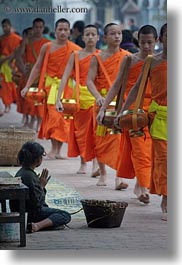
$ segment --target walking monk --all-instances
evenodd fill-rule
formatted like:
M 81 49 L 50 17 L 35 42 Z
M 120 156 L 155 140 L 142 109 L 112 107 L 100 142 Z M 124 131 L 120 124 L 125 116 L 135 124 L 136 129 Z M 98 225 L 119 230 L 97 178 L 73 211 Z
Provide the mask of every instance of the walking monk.
M 10 19 L 4 18 L 1 23 L 4 34 L 0 36 L 0 77 L 1 81 L 0 96 L 5 106 L 5 112 L 9 112 L 11 104 L 16 101 L 16 88 L 15 84 L 12 80 L 12 69 L 9 64 L 9 60 L 10 60 L 12 55 L 15 50 L 19 45 L 21 41 L 21 37 L 12 31 L 12 27 Z
M 87 84 L 88 88 L 95 98 L 96 100 L 96 105 L 101 107 L 103 104 L 106 96 L 108 92 L 118 73 L 120 65 L 124 57 L 130 53 L 120 48 L 120 43 L 122 38 L 122 34 L 120 26 L 114 23 L 110 23 L 105 26 L 104 31 L 104 36 L 106 43 L 107 41 L 108 48 L 97 55 L 95 54 L 92 59 L 90 69 L 88 75 Z M 110 132 L 106 131 L 106 127 L 98 126 L 96 124 L 96 110 L 93 118 L 95 124 L 94 129 L 94 139 L 88 139 L 89 145 L 93 144 L 93 152 L 87 155 L 86 159 L 90 160 L 94 157 L 96 157 L 98 161 L 100 170 L 100 178 L 96 185 L 102 186 L 106 186 L 106 174 L 105 163 L 116 170 L 116 166 L 120 140 L 120 134 L 115 134 L 111 135 Z M 128 184 L 122 183 L 122 188 L 127 188 Z M 93 130 L 92 124 L 90 129 Z
M 46 43 L 50 41 L 43 37 L 43 33 L 45 24 L 44 20 L 40 18 L 37 18 L 33 20 L 32 30 L 31 35 L 29 34 L 24 40 L 20 46 L 18 53 L 18 58 L 16 59 L 18 68 L 19 68 L 22 73 L 24 78 L 20 84 L 19 90 L 23 89 L 25 85 L 30 74 L 31 70 L 37 59 L 41 49 L 41 47 Z M 24 125 L 27 126 L 27 125 L 31 128 L 35 127 L 34 126 L 35 120 L 37 120 L 36 130 L 38 131 L 41 120 L 43 116 L 44 105 L 37 105 L 32 101 L 29 100 L 25 98 L 23 104 L 22 111 L 26 116 L 26 117 L 30 115 L 31 117 L 30 123 L 27 118 Z M 38 78 L 34 82 L 33 86 L 37 87 L 38 85 Z
M 69 128 L 69 120 L 65 120 L 63 113 L 58 113 L 55 107 L 56 99 L 57 98 L 58 86 L 60 82 L 60 78 L 63 75 L 66 65 L 71 53 L 75 50 L 80 50 L 81 48 L 75 44 L 69 41 L 68 38 L 70 35 L 70 24 L 68 20 L 61 18 L 56 22 L 55 27 L 55 31 L 56 39 L 49 44 L 44 44 L 41 49 L 40 53 L 36 62 L 30 74 L 29 78 L 25 87 L 22 91 L 22 96 L 25 96 L 28 90 L 28 89 L 40 73 L 42 67 L 46 68 L 46 74 L 45 87 L 48 97 L 45 109 L 44 115 L 38 137 L 42 139 L 43 138 L 50 139 L 52 146 L 50 151 L 47 156 L 47 158 L 56 159 L 62 159 L 60 152 L 63 142 L 68 142 Z M 69 99 L 72 89 L 67 85 L 64 92 L 64 97 Z M 47 49 L 50 49 L 47 64 L 44 59 L 45 54 Z
M 151 83 L 151 87 L 152 93 L 151 92 L 152 101 L 149 107 L 149 115 L 150 125 L 149 123 L 151 138 L 152 136 L 152 156 L 151 154 L 152 163 L 151 178 L 150 193 L 155 194 L 162 195 L 161 207 L 162 211 L 162 220 L 167 220 L 167 23 L 161 27 L 160 36 L 160 40 L 163 45 L 163 49 L 162 53 L 153 56 L 152 61 L 150 68 L 149 78 Z M 136 98 L 140 82 L 143 72 L 142 73 L 137 81 L 137 82 L 129 94 L 122 110 L 123 111 L 129 108 L 129 107 Z M 116 119 L 116 125 L 118 122 L 121 114 L 120 113 Z
M 78 80 L 79 78 L 79 98 L 80 110 L 74 114 L 73 118 L 70 122 L 71 127 L 69 136 L 68 145 L 68 157 L 75 157 L 80 155 L 81 159 L 81 163 L 80 168 L 77 172 L 78 174 L 82 174 L 86 173 L 86 163 L 84 159 L 85 150 L 88 145 L 86 141 L 86 137 L 89 123 L 92 118 L 93 112 L 93 106 L 96 99 L 91 95 L 86 86 L 87 75 L 89 70 L 90 65 L 90 61 L 94 52 L 99 52 L 96 49 L 96 44 L 99 38 L 98 31 L 96 26 L 90 24 L 85 27 L 82 38 L 85 44 L 85 48 L 78 52 L 78 62 L 75 58 L 76 55 L 73 53 L 70 57 L 68 62 L 60 84 L 56 106 L 58 112 L 63 111 L 63 106 L 60 100 L 63 91 L 67 81 L 74 68 L 74 78 L 76 81 L 76 77 L 75 64 L 79 65 L 78 66 L 79 74 Z M 93 166 L 93 172 L 94 170 L 94 164 Z
M 117 170 L 118 182 L 120 177 L 130 179 L 136 177 L 137 181 L 135 186 L 134 191 L 139 201 L 145 203 L 149 203 L 149 198 L 148 189 L 150 185 L 151 171 L 151 139 L 148 128 L 147 126 L 144 130 L 145 135 L 140 137 L 130 137 L 128 131 L 124 131 L 121 136 L 120 151 L 118 155 L 118 159 Z M 138 39 L 140 48 L 139 52 L 131 55 L 131 62 L 125 92 L 125 99 L 134 84 L 135 84 L 141 72 L 143 64 L 145 59 L 148 54 L 153 54 L 155 46 L 157 39 L 157 31 L 152 25 L 146 25 L 141 27 L 138 33 Z M 102 107 L 101 108 L 97 118 L 98 123 L 102 124 L 102 120 L 106 109 L 108 105 L 118 93 L 119 88 L 123 78 L 123 67 L 125 64 L 125 59 L 124 59 L 119 71 L 117 78 L 110 90 Z M 150 82 L 148 82 L 145 95 L 144 104 L 143 108 L 147 111 L 149 106 L 151 102 L 151 87 Z M 132 106 L 129 108 L 132 109 Z

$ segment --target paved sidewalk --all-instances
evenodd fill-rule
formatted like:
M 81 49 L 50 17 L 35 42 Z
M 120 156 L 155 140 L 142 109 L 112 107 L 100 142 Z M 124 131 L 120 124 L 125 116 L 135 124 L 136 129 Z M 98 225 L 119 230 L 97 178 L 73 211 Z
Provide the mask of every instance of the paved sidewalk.
M 41 249 L 48 250 L 116 250 L 120 250 L 120 253 L 125 253 L 126 250 L 139 252 L 140 250 L 155 251 L 156 254 L 161 251 L 167 253 L 167 222 L 161 220 L 160 197 L 155 195 L 150 195 L 151 201 L 150 205 L 145 205 L 139 202 L 133 193 L 133 191 L 135 180 L 126 180 L 129 185 L 128 190 L 122 191 L 115 191 L 114 189 L 115 171 L 108 167 L 107 169 L 108 181 L 108 185 L 104 187 L 100 187 L 96 186 L 97 179 L 90 177 L 92 163 L 89 161 L 87 168 L 87 175 L 75 174 L 79 167 L 79 158 L 70 158 L 66 160 L 44 160 L 41 167 L 46 167 L 50 170 L 52 177 L 59 180 L 64 183 L 69 187 L 76 190 L 82 198 L 117 200 L 126 201 L 128 204 L 121 227 L 109 229 L 88 228 L 86 221 L 84 218 L 78 221 L 73 219 L 70 224 L 71 229 L 67 228 L 65 230 L 40 232 L 32 234 L 27 234 L 27 247 L 22 249 L 33 250 Z M 10 124 L 16 121 L 16 123 L 21 123 L 21 116 L 16 113 L 15 106 L 13 106 L 11 112 L 0 118 L 0 124 L 5 123 Z M 0 249 L 18 249 L 17 243 L 1 243 Z M 50 142 L 43 140 L 37 140 L 45 146 L 46 151 L 49 151 L 50 146 Z M 67 149 L 67 145 L 63 144 L 63 155 L 66 156 Z

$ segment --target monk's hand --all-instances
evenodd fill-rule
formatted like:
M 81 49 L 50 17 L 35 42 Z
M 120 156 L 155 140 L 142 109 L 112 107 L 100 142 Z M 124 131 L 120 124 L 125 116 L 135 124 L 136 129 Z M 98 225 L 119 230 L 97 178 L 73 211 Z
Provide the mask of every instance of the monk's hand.
M 49 172 L 47 168 L 44 168 L 42 171 L 42 172 L 39 179 L 40 179 L 40 183 L 43 188 L 45 187 L 48 182 L 48 176 Z
M 60 100 L 58 99 L 56 102 L 56 110 L 59 112 L 63 112 L 64 108 Z
M 96 100 L 96 104 L 100 107 L 104 104 L 105 98 L 104 98 L 101 96 L 99 96 Z
M 28 91 L 28 87 L 24 87 L 21 91 L 21 96 L 24 97 L 25 97 Z
M 100 110 L 96 118 L 97 119 L 97 123 L 100 125 L 102 125 L 102 123 L 104 116 L 104 110 L 100 109 Z

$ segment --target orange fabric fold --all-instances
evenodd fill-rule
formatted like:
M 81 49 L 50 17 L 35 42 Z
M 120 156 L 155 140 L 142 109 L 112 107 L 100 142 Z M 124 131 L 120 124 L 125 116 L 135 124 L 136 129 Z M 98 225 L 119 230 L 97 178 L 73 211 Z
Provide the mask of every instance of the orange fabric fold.
M 45 104 L 44 110 L 44 114 L 40 129 L 38 136 L 39 138 L 54 139 L 58 141 L 64 142 L 68 142 L 69 126 L 69 120 L 65 120 L 64 117 L 63 113 L 58 113 L 54 105 Z M 50 77 L 56 77 L 61 78 L 64 72 L 69 57 L 74 50 L 80 50 L 81 48 L 73 43 L 69 41 L 68 41 L 66 45 L 49 54 L 47 67 L 46 72 Z M 69 98 L 70 97 L 72 93 L 72 89 L 67 86 L 66 85 L 64 92 L 64 96 Z M 45 87 L 47 94 L 48 95 L 50 91 L 50 87 Z
M 80 109 L 80 111 L 79 112 L 74 114 L 74 119 L 70 121 L 71 124 L 68 145 L 68 156 L 71 157 L 75 157 L 79 155 L 85 160 L 87 160 L 86 153 L 86 149 L 89 150 L 88 153 L 90 153 L 90 148 L 88 146 L 87 142 L 87 138 L 88 134 L 90 134 L 89 139 L 93 138 L 93 125 L 91 126 L 91 130 L 89 131 L 90 126 L 92 123 L 93 119 L 93 107 L 91 107 L 87 109 Z M 80 85 L 85 86 L 86 86 L 87 77 L 90 65 L 90 62 L 93 55 L 92 54 L 80 60 L 79 61 L 79 67 L 80 71 L 79 72 L 79 81 Z M 91 160 L 93 156 L 91 154 L 91 157 L 89 157 L 89 160 Z M 73 71 L 73 74 L 75 78 L 75 71 Z
M 153 139 L 152 137 L 152 176 L 150 190 L 151 193 L 161 195 L 167 195 L 167 141 L 163 140 Z M 165 61 L 160 64 L 151 70 L 150 74 L 150 78 L 152 87 L 152 98 L 158 104 L 163 106 L 167 106 L 167 61 Z M 151 122 L 154 119 L 155 113 L 149 113 L 149 117 L 151 118 Z
M 20 45 L 21 39 L 21 37 L 15 33 L 10 33 L 9 35 L 5 36 L 6 35 L 1 36 L 0 41 L 0 56 L 8 56 L 12 54 L 16 48 Z M 17 96 L 16 90 L 16 86 L 14 82 L 7 82 L 5 81 L 5 77 L 3 73 L 1 73 L 1 80 L 0 97 L 1 97 L 3 102 L 5 105 L 9 105 L 14 102 L 16 102 Z
M 131 179 L 136 176 L 140 186 L 149 188 L 150 184 L 151 174 L 151 139 L 147 126 L 144 130 L 145 136 L 135 138 L 129 137 L 128 131 L 121 135 L 120 153 L 118 157 L 117 166 L 117 176 L 119 177 Z M 125 99 L 129 93 L 129 92 L 132 87 L 136 82 L 140 74 L 143 64 L 142 60 L 131 67 L 129 72 L 127 84 L 126 88 Z M 144 109 L 147 110 L 151 102 L 151 85 L 148 81 L 144 101 Z M 130 109 L 133 109 L 134 105 L 130 106 Z
M 120 144 L 120 140 L 121 136 L 120 134 L 116 135 L 116 134 L 111 135 L 108 131 L 104 137 L 98 136 L 96 134 L 96 130 L 97 126 L 96 121 L 96 116 L 97 114 L 94 105 L 93 116 L 93 120 L 90 124 L 90 129 L 91 131 L 91 126 L 93 126 L 92 130 L 94 133 L 94 138 L 92 138 L 88 139 L 89 145 L 95 150 L 90 150 L 90 155 L 88 152 L 85 156 L 87 160 L 90 157 L 94 158 L 95 157 L 101 162 L 108 165 L 109 166 L 114 169 L 118 168 L 117 167 L 117 159 L 119 154 L 119 150 L 118 147 Z M 103 64 L 110 79 L 110 80 L 112 84 L 115 80 L 119 70 L 120 65 L 125 55 L 130 54 L 126 51 L 121 49 L 121 50 L 117 52 L 108 58 L 104 61 L 103 60 Z M 95 82 L 96 88 L 100 91 L 104 88 L 108 90 L 110 89 L 109 85 L 105 76 L 99 64 L 98 69 L 98 73 L 96 77 Z M 112 155 L 112 160 L 111 158 Z

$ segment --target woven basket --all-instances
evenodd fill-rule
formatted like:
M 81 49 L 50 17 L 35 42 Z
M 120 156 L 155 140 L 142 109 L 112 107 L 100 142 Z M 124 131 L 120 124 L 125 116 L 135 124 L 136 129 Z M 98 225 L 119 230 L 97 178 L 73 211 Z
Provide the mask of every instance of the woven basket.
M 89 227 L 100 228 L 109 228 L 120 227 L 122 221 L 125 213 L 126 208 L 129 204 L 125 202 L 120 202 L 107 200 L 103 201 L 99 200 L 81 200 L 81 201 L 86 218 L 87 224 Z
M 17 160 L 17 155 L 22 146 L 25 142 L 35 140 L 36 131 L 19 127 L 11 126 L 5 128 L 1 126 L 0 131 L 0 165 L 7 165 L 16 166 L 18 165 Z

